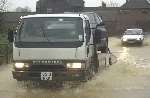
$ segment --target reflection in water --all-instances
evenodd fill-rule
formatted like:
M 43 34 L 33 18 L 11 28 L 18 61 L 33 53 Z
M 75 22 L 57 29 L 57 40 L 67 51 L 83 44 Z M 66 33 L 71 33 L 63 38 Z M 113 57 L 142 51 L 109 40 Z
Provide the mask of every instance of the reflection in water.
M 122 50 L 118 58 L 118 60 L 123 60 L 124 61 L 128 60 L 129 55 L 129 51 L 130 49 L 126 47 L 122 47 Z
M 150 68 L 150 58 L 143 58 L 137 57 L 136 66 L 136 68 L 147 68 L 145 69 Z
M 135 57 L 131 54 L 132 48 L 128 47 L 122 47 L 122 50 L 118 58 L 118 62 L 120 60 L 126 63 L 127 64 L 132 65 L 136 65 L 137 63 L 136 64 L 137 61 Z
M 121 47 L 123 46 L 119 44 L 121 43 L 117 43 L 121 40 L 120 39 L 116 39 L 112 38 L 112 39 L 114 42 L 110 44 L 111 46 L 112 51 L 118 51 L 116 52 L 112 52 L 115 53 L 117 55 L 118 59 L 119 62 L 119 60 L 129 65 L 132 65 L 136 67 L 137 68 L 150 68 L 150 59 L 149 55 L 150 53 L 149 49 L 150 47 L 149 42 L 150 44 L 150 39 L 146 38 L 144 41 L 143 45 L 142 46 L 138 46 L 138 45 L 133 47 L 130 45 L 125 47 Z
M 118 58 L 118 62 L 106 70 L 96 75 L 93 80 L 91 80 L 76 88 L 68 88 L 66 87 L 62 89 L 58 90 L 53 90 L 45 88 L 41 88 L 37 87 L 33 88 L 20 87 L 16 81 L 12 78 L 11 67 L 9 66 L 0 67 L 0 97 L 5 98 L 150 98 L 149 89 L 150 91 L 150 70 L 148 69 L 135 68 L 135 65 L 139 67 L 144 66 L 150 66 L 150 50 L 149 52 L 150 47 L 149 46 L 143 47 L 124 47 L 120 46 L 120 39 L 114 38 L 109 40 L 111 40 L 111 42 L 110 47 L 112 51 L 118 51 L 112 54 L 115 54 Z

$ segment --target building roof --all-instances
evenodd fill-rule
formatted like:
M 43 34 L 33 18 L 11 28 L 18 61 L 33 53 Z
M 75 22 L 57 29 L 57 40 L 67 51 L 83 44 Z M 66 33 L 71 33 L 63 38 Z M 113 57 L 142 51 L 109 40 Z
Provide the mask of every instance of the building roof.
M 67 1 L 70 5 L 79 6 L 83 6 L 84 5 L 84 1 L 82 0 L 67 0 Z
M 127 2 L 120 8 L 126 8 L 124 9 L 129 8 L 136 8 L 134 9 L 143 8 L 147 8 L 145 9 L 150 8 L 150 1 L 148 0 L 127 0 Z
M 46 5 L 47 3 L 51 3 L 55 4 L 57 1 L 57 3 L 62 2 L 68 3 L 69 5 L 78 6 L 84 6 L 84 1 L 82 0 L 56 0 L 58 1 L 54 0 L 38 0 L 37 3 L 37 4 L 41 2 L 42 3 Z M 67 4 L 66 6 L 68 6 Z

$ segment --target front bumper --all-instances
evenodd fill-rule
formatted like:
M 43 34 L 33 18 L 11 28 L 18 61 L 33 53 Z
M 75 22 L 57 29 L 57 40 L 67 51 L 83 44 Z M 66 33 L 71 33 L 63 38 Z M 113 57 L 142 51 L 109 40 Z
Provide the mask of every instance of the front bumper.
M 122 39 L 122 43 L 132 43 L 130 44 L 135 43 L 139 43 L 144 41 L 142 40 L 131 39 L 129 40 L 123 41 Z
M 71 71 L 50 71 L 53 73 L 52 76 L 52 80 L 45 80 L 48 81 L 85 81 L 88 75 L 88 71 L 86 70 L 73 70 Z M 15 79 L 19 81 L 29 80 L 38 81 L 44 81 L 42 80 L 41 79 L 41 72 L 37 71 L 31 72 L 33 71 L 12 71 L 13 77 Z

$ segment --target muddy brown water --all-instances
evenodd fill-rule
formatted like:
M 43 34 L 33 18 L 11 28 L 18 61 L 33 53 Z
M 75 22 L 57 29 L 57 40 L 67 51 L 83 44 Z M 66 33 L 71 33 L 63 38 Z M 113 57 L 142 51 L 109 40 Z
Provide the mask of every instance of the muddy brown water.
M 110 48 L 111 50 L 117 57 L 118 62 L 102 72 L 97 74 L 94 78 L 86 83 L 82 84 L 79 86 L 75 88 L 71 88 L 65 87 L 63 89 L 55 90 L 44 88 L 38 88 L 40 87 L 32 88 L 20 87 L 18 83 L 12 78 L 11 69 L 12 71 L 11 65 L 7 65 L 0 66 L 0 98 L 150 98 L 150 92 L 149 94 L 150 88 L 150 41 L 148 37 L 144 42 L 143 46 L 122 46 L 119 38 L 115 38 L 113 37 L 111 38 L 110 39 Z

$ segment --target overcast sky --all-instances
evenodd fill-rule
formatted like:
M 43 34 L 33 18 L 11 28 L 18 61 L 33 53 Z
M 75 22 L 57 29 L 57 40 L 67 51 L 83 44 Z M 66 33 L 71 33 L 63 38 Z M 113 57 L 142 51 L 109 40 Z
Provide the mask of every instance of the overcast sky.
M 36 5 L 36 1 L 39 1 L 37 0 L 8 0 L 8 6 L 7 4 L 8 8 L 9 11 L 13 11 L 15 8 L 19 6 L 22 7 L 28 6 L 29 7 L 33 10 L 31 11 L 35 11 Z M 108 5 L 112 4 L 111 5 L 113 4 L 114 6 L 118 5 L 122 5 L 126 0 L 84 0 L 85 2 L 85 6 L 90 7 L 96 7 L 101 5 L 101 1 L 107 2 Z

